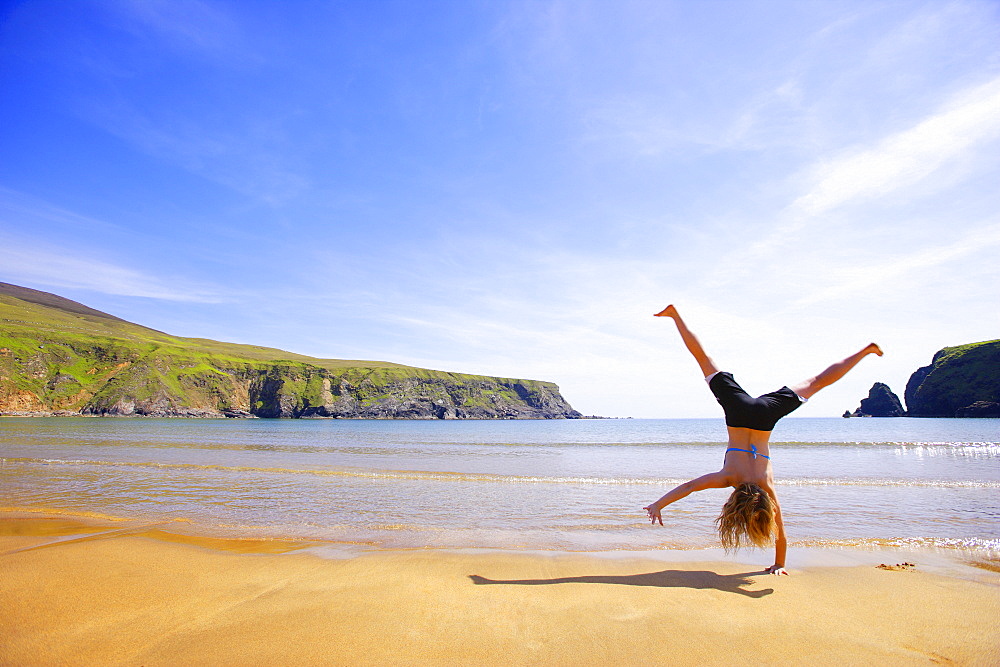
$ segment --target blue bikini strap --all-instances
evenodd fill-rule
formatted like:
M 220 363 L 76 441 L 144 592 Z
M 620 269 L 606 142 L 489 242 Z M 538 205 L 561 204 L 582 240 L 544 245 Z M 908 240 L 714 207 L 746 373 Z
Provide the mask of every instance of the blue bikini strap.
M 757 455 L 764 458 L 770 460 L 770 457 L 761 453 L 758 453 L 756 445 L 752 444 L 750 450 L 741 449 L 737 448 L 728 448 L 725 452 L 735 451 L 747 453 L 751 454 L 756 460 Z

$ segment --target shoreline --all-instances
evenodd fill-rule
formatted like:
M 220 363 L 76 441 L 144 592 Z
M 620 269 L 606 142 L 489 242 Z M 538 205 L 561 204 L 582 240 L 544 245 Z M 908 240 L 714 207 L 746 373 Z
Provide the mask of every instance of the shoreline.
M 729 553 L 720 546 L 661 546 L 657 548 L 574 549 L 538 546 L 414 545 L 408 546 L 380 544 L 374 541 L 271 534 L 214 528 L 180 518 L 161 520 L 139 517 L 122 517 L 92 512 L 42 508 L 0 506 L 0 540 L 15 535 L 26 540 L 25 550 L 66 542 L 103 539 L 125 535 L 139 536 L 159 541 L 187 544 L 208 549 L 241 553 L 314 555 L 324 559 L 343 560 L 378 553 L 450 553 L 472 555 L 527 555 L 541 558 L 580 557 L 599 559 L 636 559 L 667 562 L 722 562 L 749 568 L 766 566 L 772 550 L 751 548 Z M 959 547 L 920 545 L 831 543 L 827 544 L 792 544 L 788 547 L 789 568 L 874 566 L 890 562 L 919 561 L 923 570 L 947 576 L 1000 585 L 1000 561 L 992 551 L 985 553 Z M 11 552 L 0 547 L 0 555 Z
M 972 578 L 941 572 L 918 559 L 916 568 L 879 569 L 889 552 L 852 552 L 838 563 L 801 562 L 787 578 L 767 575 L 741 558 L 717 559 L 707 552 L 537 552 L 490 549 L 409 549 L 322 553 L 328 544 L 184 534 L 178 526 L 53 515 L 36 516 L 0 512 L 0 557 L 6 577 L 0 578 L 0 663 L 133 664 L 355 663 L 516 664 L 711 664 L 752 660 L 765 663 L 842 662 L 993 664 L 1000 656 L 1000 632 L 994 622 L 1000 609 L 1000 574 L 980 569 Z

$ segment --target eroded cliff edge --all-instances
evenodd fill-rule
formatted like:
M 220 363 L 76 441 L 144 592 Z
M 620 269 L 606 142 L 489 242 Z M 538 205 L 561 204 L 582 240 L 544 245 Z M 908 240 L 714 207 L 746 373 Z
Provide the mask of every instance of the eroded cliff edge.
M 904 393 L 908 417 L 1000 417 L 1000 339 L 940 349 L 933 357 L 931 364 L 914 371 L 907 384 Z
M 176 337 L 131 323 L 52 294 L 0 282 L 0 414 L 66 414 L 213 417 L 230 416 L 413 419 L 544 419 L 580 417 L 551 382 L 464 374 L 416 368 L 388 362 L 318 359 L 269 348 Z

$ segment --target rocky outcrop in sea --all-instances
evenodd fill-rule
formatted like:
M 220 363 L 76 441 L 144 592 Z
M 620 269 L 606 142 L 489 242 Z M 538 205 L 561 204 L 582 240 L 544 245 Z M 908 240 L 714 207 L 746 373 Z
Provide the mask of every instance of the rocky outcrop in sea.
M 884 383 L 876 382 L 870 390 L 867 398 L 861 400 L 860 406 L 848 416 L 858 417 L 900 417 L 905 415 L 905 411 L 897 395 Z
M 899 399 L 885 384 L 876 382 L 857 410 L 845 412 L 844 417 L 861 416 L 953 417 L 972 418 L 1000 418 L 1000 339 L 982 342 L 944 348 L 934 354 L 931 364 L 917 369 L 910 377 L 904 393 L 906 408 L 904 412 Z

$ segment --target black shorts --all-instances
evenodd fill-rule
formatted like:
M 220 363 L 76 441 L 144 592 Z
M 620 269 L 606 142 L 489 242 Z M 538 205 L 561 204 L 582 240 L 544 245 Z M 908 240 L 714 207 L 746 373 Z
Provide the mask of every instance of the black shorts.
M 795 410 L 802 404 L 802 400 L 796 393 L 786 386 L 776 391 L 753 398 L 735 381 L 731 373 L 718 371 L 709 382 L 709 387 L 724 409 L 727 426 L 771 432 L 778 420 Z

